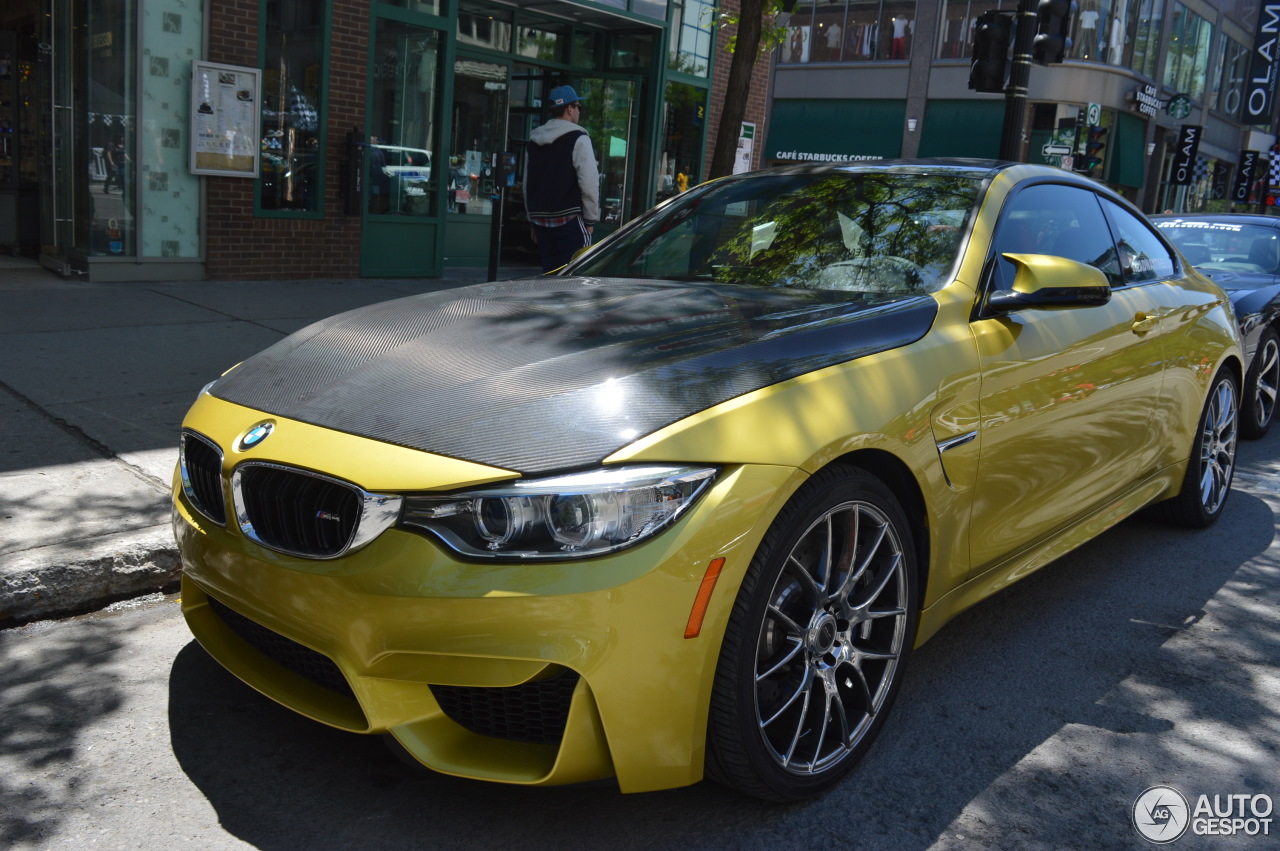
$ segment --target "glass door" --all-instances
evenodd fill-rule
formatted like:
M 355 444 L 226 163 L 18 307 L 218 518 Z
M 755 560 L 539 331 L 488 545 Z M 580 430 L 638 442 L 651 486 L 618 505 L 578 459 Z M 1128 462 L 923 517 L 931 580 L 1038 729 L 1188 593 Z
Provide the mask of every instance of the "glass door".
M 517 68 L 515 94 L 511 111 L 511 149 L 516 155 L 517 170 L 507 202 L 502 239 L 503 261 L 509 264 L 537 266 L 540 261 L 536 246 L 531 240 L 523 199 L 523 178 L 527 162 L 526 150 L 531 130 L 551 117 L 543 99 L 552 88 L 565 84 L 573 85 L 583 100 L 579 121 L 591 140 L 601 178 L 599 194 L 601 213 L 593 235 L 598 242 L 640 211 L 633 209 L 636 177 L 641 159 L 637 134 L 640 88 L 639 77 L 567 77 L 561 72 L 542 71 L 530 65 Z
M 600 193 L 601 219 L 594 230 L 597 241 L 616 230 L 624 220 L 632 216 L 632 197 L 635 174 L 634 166 L 638 158 L 635 148 L 638 140 L 635 134 L 640 81 L 636 78 L 586 78 L 581 81 L 580 95 L 584 98 L 580 122 L 591 138 L 600 165 L 601 185 Z
M 511 71 L 507 64 L 460 55 L 455 63 L 447 180 L 448 245 L 444 264 L 458 266 L 486 266 L 489 260 L 495 204 L 499 182 L 505 180 L 499 167 L 500 154 L 511 151 L 508 138 L 508 108 Z M 511 203 L 508 195 L 503 203 Z
M 368 277 L 397 276 L 435 276 L 440 274 L 438 196 L 434 177 L 437 164 L 441 88 L 440 73 L 443 46 L 440 31 L 400 20 L 381 17 L 374 20 L 368 104 L 362 162 L 366 176 L 362 206 L 361 275 Z
M 76 115 L 80 108 L 77 75 L 83 73 L 81 66 L 72 59 L 79 54 L 71 0 L 55 0 L 42 23 L 38 78 L 43 84 L 36 97 L 38 119 L 41 129 L 40 143 L 48 152 L 39 158 L 40 198 L 39 202 L 41 263 L 64 275 L 87 272 L 87 240 L 78 237 L 82 228 L 77 227 L 75 182 L 73 176 L 80 173 L 77 163 L 86 163 L 87 157 L 78 157 L 74 140 L 84 138 L 78 133 Z

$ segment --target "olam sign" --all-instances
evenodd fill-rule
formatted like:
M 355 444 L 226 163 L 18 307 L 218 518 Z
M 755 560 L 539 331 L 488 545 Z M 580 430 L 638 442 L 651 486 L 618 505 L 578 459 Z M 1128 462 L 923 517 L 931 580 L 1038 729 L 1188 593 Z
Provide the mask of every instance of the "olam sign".
M 1251 125 L 1266 125 L 1272 123 L 1276 102 L 1277 83 L 1280 75 L 1280 4 L 1263 2 L 1260 9 L 1259 23 L 1256 33 L 1249 74 L 1245 90 L 1246 94 L 1244 108 L 1246 119 L 1244 123 Z

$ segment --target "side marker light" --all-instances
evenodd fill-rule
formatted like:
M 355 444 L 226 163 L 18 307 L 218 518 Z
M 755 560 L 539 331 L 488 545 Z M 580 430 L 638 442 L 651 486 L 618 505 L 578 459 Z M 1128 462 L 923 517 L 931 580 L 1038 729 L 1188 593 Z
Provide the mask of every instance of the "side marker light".
M 699 636 L 708 605 L 725 560 L 724 556 L 715 559 L 710 562 L 697 592 L 684 634 L 685 639 L 695 638 Z

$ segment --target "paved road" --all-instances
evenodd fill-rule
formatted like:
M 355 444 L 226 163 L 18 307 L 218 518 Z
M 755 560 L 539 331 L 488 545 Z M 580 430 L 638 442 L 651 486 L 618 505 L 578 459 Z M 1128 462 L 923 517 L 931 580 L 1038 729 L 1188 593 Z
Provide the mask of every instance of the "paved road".
M 819 801 L 787 807 L 762 806 L 707 783 L 681 790 L 622 797 L 610 784 L 554 789 L 505 788 L 415 772 L 397 762 L 378 740 L 337 732 L 292 715 L 227 676 L 189 637 L 171 597 L 103 613 L 0 633 L 0 848 L 445 848 L 654 849 L 667 848 L 1147 848 L 1130 824 L 1130 809 L 1143 789 L 1167 782 L 1187 795 L 1263 794 L 1280 803 L 1280 548 L 1276 538 L 1280 493 L 1280 430 L 1262 442 L 1243 445 L 1236 493 L 1222 522 L 1207 532 L 1190 534 L 1136 519 L 957 619 L 915 656 L 895 713 L 874 751 L 836 792 Z M 1174 848 L 1276 848 L 1274 838 L 1185 836 Z

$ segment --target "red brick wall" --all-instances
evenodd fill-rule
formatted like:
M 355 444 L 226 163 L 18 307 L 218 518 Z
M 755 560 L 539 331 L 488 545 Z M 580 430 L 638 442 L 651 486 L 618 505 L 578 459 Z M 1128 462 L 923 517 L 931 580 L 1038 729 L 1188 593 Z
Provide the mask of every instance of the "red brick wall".
M 736 27 L 718 28 L 716 61 L 712 85 L 708 135 L 705 156 L 705 167 L 709 168 L 714 151 L 727 84 L 732 55 L 727 49 L 728 38 L 736 33 Z M 742 120 L 756 124 L 752 168 L 760 168 L 765 133 L 766 104 L 769 89 L 772 52 L 757 58 L 753 73 L 750 96 Z M 740 0 L 721 0 L 721 13 L 736 13 L 740 6 Z
M 347 129 L 363 126 L 369 9 L 369 0 L 338 0 L 334 4 L 328 63 L 328 128 L 325 169 L 325 197 L 322 219 L 267 218 L 253 216 L 255 181 L 243 178 L 207 176 L 207 278 L 216 279 L 346 278 L 359 275 L 360 217 L 342 217 L 339 189 L 339 167 Z M 211 10 L 209 61 L 252 67 L 258 67 L 258 2 L 254 0 L 221 0 Z

